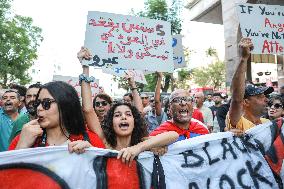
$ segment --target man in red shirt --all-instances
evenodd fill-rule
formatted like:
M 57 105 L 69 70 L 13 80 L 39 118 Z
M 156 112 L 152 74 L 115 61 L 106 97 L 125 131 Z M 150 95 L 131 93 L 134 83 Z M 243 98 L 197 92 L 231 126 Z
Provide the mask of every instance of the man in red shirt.
M 170 112 L 172 116 L 172 119 L 167 121 L 162 124 L 151 133 L 150 136 L 154 136 L 164 132 L 170 131 L 174 131 L 178 133 L 179 137 L 178 141 L 209 133 L 209 132 L 206 126 L 201 122 L 197 120 L 192 118 L 193 107 L 191 101 L 192 103 L 192 99 L 187 91 L 182 89 L 178 89 L 171 94 L 169 98 L 170 104 Z

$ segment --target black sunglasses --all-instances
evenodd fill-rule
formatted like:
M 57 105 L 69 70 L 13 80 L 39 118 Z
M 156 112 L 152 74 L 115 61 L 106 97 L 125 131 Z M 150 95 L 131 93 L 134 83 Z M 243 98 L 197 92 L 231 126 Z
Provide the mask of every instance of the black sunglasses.
M 278 103 L 272 104 L 272 103 L 267 105 L 271 108 L 272 106 L 276 109 L 278 109 L 283 108 L 282 104 Z
M 39 99 L 35 100 L 34 105 L 36 108 L 41 104 L 44 110 L 49 110 L 52 103 L 55 102 L 57 102 L 53 99 L 45 98 L 41 100 Z
M 150 97 L 141 97 L 141 99 L 148 99 Z
M 183 101 L 187 103 L 190 102 L 192 102 L 194 100 L 190 97 L 175 97 L 177 98 L 173 98 L 171 101 L 171 103 L 181 103 Z
M 108 104 L 108 102 L 106 101 L 102 101 L 100 102 L 95 102 L 95 106 L 98 107 L 103 106 L 107 106 Z

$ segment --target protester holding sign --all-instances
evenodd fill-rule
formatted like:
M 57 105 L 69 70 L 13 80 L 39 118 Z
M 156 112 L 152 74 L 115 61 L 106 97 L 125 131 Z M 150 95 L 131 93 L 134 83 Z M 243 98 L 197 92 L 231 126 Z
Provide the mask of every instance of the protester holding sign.
M 232 93 L 231 104 L 227 118 L 227 129 L 233 132 L 238 135 L 251 128 L 259 124 L 270 121 L 261 117 L 265 114 L 268 100 L 266 97 L 266 95 L 274 91 L 272 87 L 258 87 L 251 84 L 245 85 L 245 74 L 247 70 L 247 62 L 250 56 L 250 53 L 254 46 L 253 45 L 251 39 L 247 38 L 243 38 L 239 45 L 240 58 L 240 62 L 233 77 L 232 82 Z
M 156 147 L 162 147 L 176 141 L 179 135 L 175 132 L 169 132 L 153 137 L 146 138 L 147 134 L 145 124 L 142 117 L 137 108 L 128 103 L 117 103 L 112 106 L 108 112 L 101 127 L 97 116 L 91 105 L 91 96 L 90 85 L 88 81 L 89 68 L 87 66 L 83 66 L 83 72 L 87 78 L 82 81 L 82 103 L 87 124 L 90 129 L 96 132 L 104 143 L 106 148 L 119 151 L 117 159 L 121 158 L 122 162 L 131 165 L 134 158 L 140 153 L 146 150 L 149 150 Z M 117 166 L 117 160 L 111 159 L 107 163 L 107 170 L 109 178 L 108 188 L 123 188 L 131 182 L 132 188 L 139 188 L 137 165 L 135 165 L 125 170 L 125 165 L 120 165 L 125 171 L 118 172 L 111 166 Z M 81 48 L 80 52 L 77 54 L 79 59 L 84 59 L 88 60 L 92 57 L 87 48 Z M 81 152 L 87 147 L 92 147 L 82 145 Z M 127 178 L 123 183 L 120 178 Z M 135 160 L 133 163 L 136 164 Z
M 37 108 L 37 113 L 38 119 L 30 121 L 29 123 L 25 124 L 20 135 L 17 136 L 11 143 L 9 150 L 37 147 L 64 145 L 71 142 L 71 150 L 79 153 L 78 148 L 82 145 L 86 145 L 90 143 L 94 146 L 98 147 L 102 147 L 104 146 L 96 134 L 91 132 L 86 129 L 82 112 L 78 95 L 73 87 L 64 82 L 57 81 L 55 82 L 50 82 L 42 86 L 38 92 L 35 104 Z M 75 142 L 71 141 L 81 140 L 80 146 Z

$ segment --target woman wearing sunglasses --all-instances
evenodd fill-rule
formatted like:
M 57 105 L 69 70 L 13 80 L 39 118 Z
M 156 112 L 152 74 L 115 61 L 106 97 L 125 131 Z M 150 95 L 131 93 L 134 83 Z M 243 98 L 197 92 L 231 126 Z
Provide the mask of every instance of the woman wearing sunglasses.
M 78 95 L 74 88 L 66 83 L 59 81 L 50 82 L 42 86 L 39 91 L 34 105 L 37 107 L 37 118 L 24 125 L 20 135 L 17 136 L 11 143 L 9 150 L 36 147 L 67 145 L 70 142 L 69 150 L 79 153 L 83 151 L 79 150 L 84 146 L 89 146 L 90 144 L 97 147 L 105 147 L 96 134 L 91 132 L 86 129 L 82 111 Z
M 111 97 L 108 95 L 104 93 L 100 93 L 95 96 L 93 102 L 93 107 L 99 119 L 100 123 L 102 123 L 105 115 L 106 115 L 110 108 L 112 103 L 113 102 Z
M 273 96 L 275 97 L 271 97 L 268 103 L 268 116 L 270 120 L 274 120 L 283 116 L 284 114 L 284 110 L 283 106 L 284 102 L 283 98 L 280 96 Z

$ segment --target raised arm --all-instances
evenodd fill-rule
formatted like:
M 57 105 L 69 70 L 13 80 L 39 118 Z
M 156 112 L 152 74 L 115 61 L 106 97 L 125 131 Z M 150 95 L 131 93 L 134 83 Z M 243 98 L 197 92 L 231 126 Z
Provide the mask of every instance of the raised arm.
M 232 128 L 236 127 L 237 124 L 241 117 L 243 111 L 243 107 L 242 106 L 245 90 L 245 74 L 247 70 L 247 62 L 250 56 L 250 49 L 254 48 L 250 38 L 243 38 L 240 42 L 239 44 L 240 62 L 234 74 L 232 81 L 232 96 L 231 105 L 229 110 L 229 114 L 230 124 Z
M 162 79 L 163 75 L 161 72 L 157 72 L 157 81 L 155 90 L 155 94 L 154 98 L 155 104 L 156 115 L 159 116 L 162 114 L 162 107 L 160 98 L 161 84 Z
M 140 113 L 143 113 L 143 108 L 142 101 L 138 92 L 135 82 L 133 77 L 129 76 L 126 77 L 126 78 L 128 81 L 128 83 L 130 87 L 133 98 L 133 102 L 135 107 L 137 108 Z
M 92 99 L 91 88 L 90 83 L 89 83 L 84 80 L 82 80 L 81 86 L 82 106 L 83 112 L 86 120 L 87 126 L 90 130 L 94 132 L 104 141 L 105 139 L 99 120 L 94 110 L 92 103 Z M 84 59 L 89 60 L 91 57 L 91 55 L 87 48 L 82 47 L 80 51 L 77 55 L 79 60 L 81 61 Z M 89 77 L 89 67 L 87 66 L 83 66 L 83 71 L 84 77 Z

